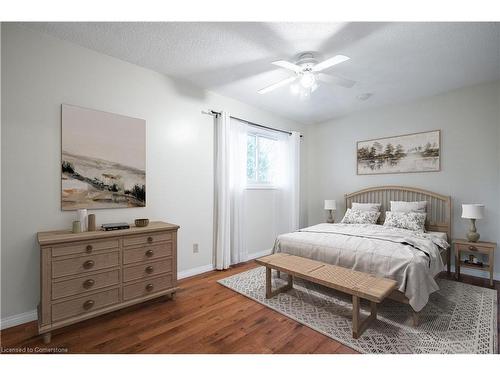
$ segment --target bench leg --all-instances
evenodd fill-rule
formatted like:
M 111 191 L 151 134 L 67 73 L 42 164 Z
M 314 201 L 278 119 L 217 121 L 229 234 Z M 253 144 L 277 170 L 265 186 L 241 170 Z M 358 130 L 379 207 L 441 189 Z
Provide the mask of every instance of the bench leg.
M 353 307 L 352 318 L 352 328 L 353 338 L 358 339 L 366 329 L 371 322 L 376 319 L 377 315 L 377 303 L 370 300 L 370 314 L 366 319 L 361 320 L 360 311 L 360 298 L 353 295 L 352 300 Z
M 377 315 L 377 303 L 372 301 L 370 301 L 371 316 L 372 315 L 374 315 L 374 319 L 376 319 Z
M 272 297 L 272 287 L 271 272 L 272 272 L 271 268 L 267 267 L 266 268 L 266 299 L 268 299 Z
M 288 275 L 288 280 L 287 284 L 273 291 L 272 288 L 272 269 L 268 267 L 266 267 L 266 299 L 272 298 L 274 296 L 280 293 L 284 292 L 293 288 L 293 276 L 289 274 Z
M 360 303 L 359 297 L 353 295 L 352 300 L 352 330 L 353 338 L 358 338 L 359 331 L 360 309 L 359 303 Z
M 277 271 L 277 277 L 278 279 L 281 278 L 281 271 L 277 270 L 276 273 Z

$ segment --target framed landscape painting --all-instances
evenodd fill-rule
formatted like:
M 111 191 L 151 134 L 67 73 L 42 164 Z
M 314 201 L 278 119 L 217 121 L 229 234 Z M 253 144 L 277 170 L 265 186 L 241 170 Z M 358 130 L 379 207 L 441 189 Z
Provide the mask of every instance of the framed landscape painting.
M 74 210 L 82 208 L 92 209 L 142 207 L 146 206 L 146 143 L 145 120 L 70 105 L 62 104 L 61 180 L 61 210 Z
M 357 142 L 357 175 L 363 175 L 397 173 L 404 173 L 425 172 L 440 171 L 440 130 L 383 138 Z

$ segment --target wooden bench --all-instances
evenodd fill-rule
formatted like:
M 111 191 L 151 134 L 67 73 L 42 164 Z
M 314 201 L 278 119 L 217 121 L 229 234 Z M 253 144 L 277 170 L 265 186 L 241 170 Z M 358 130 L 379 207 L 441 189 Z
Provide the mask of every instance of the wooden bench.
M 352 295 L 353 312 L 352 313 L 352 330 L 354 338 L 359 338 L 370 323 L 377 318 L 377 304 L 383 301 L 396 287 L 396 281 L 391 279 L 376 277 L 370 274 L 349 269 L 305 258 L 284 253 L 276 253 L 256 260 L 257 263 L 266 267 L 266 298 L 271 298 L 277 294 L 293 288 L 293 277 L 297 277 L 321 285 Z M 288 281 L 287 285 L 281 287 L 273 291 L 272 289 L 271 270 L 273 269 L 287 273 Z M 370 315 L 361 321 L 360 312 L 360 298 L 370 301 Z

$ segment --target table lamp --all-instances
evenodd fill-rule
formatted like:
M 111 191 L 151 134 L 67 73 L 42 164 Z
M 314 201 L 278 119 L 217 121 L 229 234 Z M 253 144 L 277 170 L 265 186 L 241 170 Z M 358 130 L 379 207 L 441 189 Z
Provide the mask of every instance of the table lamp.
M 324 203 L 324 209 L 329 211 L 329 215 L 327 219 L 327 223 L 334 223 L 334 220 L 332 212 L 334 212 L 336 209 L 336 201 L 334 200 L 325 200 Z
M 483 219 L 484 215 L 485 206 L 481 204 L 462 204 L 462 218 L 466 218 L 471 219 L 471 223 L 469 231 L 467 235 L 468 241 L 473 242 L 477 242 L 481 234 L 477 233 L 475 223 L 476 219 Z

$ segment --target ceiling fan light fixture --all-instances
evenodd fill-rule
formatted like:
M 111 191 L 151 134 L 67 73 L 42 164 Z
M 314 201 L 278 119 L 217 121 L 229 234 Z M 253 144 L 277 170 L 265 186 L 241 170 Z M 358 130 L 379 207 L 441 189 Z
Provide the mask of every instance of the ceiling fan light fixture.
M 301 87 L 300 86 L 298 83 L 294 83 L 290 85 L 290 90 L 293 95 L 296 95 L 300 94 Z
M 316 79 L 315 75 L 311 72 L 305 71 L 302 75 L 299 82 L 303 88 L 308 89 L 312 88 L 315 84 L 316 83 Z
M 280 81 L 258 90 L 258 94 L 264 94 L 272 91 L 286 84 L 293 83 L 290 87 L 290 92 L 295 95 L 300 95 L 301 98 L 309 97 L 318 87 L 320 82 L 324 82 L 346 88 L 351 88 L 356 82 L 339 76 L 324 74 L 322 71 L 341 63 L 350 59 L 350 58 L 344 55 L 337 55 L 318 63 L 312 52 L 307 52 L 299 55 L 297 60 L 293 63 L 285 60 L 280 60 L 272 62 L 272 64 L 280 67 L 294 73 L 293 76 L 283 79 Z

